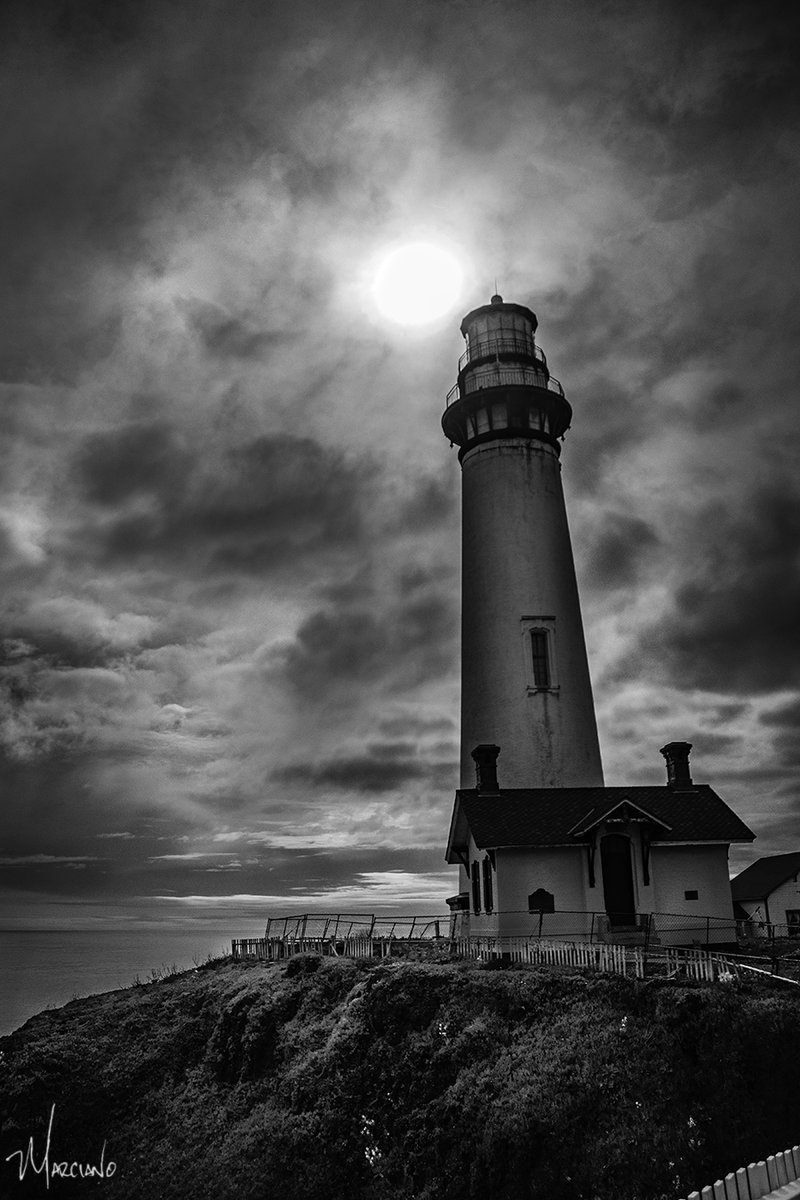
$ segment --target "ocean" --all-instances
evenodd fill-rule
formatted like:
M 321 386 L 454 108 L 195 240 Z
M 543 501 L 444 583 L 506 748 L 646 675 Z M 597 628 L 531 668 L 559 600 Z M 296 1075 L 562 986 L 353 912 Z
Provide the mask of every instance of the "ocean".
M 255 936 L 259 934 L 224 925 L 202 925 L 176 929 L 45 931 L 0 931 L 0 1036 L 9 1033 L 43 1008 L 58 1007 L 77 997 L 131 986 L 137 974 L 143 982 L 155 971 L 174 966 L 189 969 L 209 956 L 230 953 L 231 936 Z

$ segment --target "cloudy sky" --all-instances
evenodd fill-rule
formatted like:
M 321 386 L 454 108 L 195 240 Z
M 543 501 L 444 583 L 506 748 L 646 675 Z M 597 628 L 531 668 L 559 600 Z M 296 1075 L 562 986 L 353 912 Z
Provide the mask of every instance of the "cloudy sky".
M 0 809 L 5 926 L 115 923 L 228 915 L 232 923 L 308 908 L 439 912 L 456 879 L 442 858 L 458 763 L 459 465 L 438 424 L 462 347 L 459 318 L 495 290 L 537 311 L 540 341 L 575 410 L 562 456 L 607 782 L 639 784 L 664 778 L 659 747 L 674 737 L 692 741 L 694 779 L 713 784 L 759 836 L 755 847 L 734 848 L 732 866 L 800 846 L 800 759 L 798 377 L 800 40 L 790 5 L 566 0 L 135 0 L 6 5 L 0 71 L 3 98 L 0 310 Z M 467 273 L 459 302 L 441 321 L 411 331 L 378 316 L 371 291 L 377 263 L 389 247 L 422 238 L 453 250 Z

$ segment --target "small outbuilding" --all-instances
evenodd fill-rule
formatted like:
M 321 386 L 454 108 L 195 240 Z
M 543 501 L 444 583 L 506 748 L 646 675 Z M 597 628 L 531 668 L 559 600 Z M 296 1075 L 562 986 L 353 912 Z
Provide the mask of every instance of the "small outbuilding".
M 535 933 L 564 938 L 604 938 L 611 941 L 633 941 L 644 931 L 663 944 L 731 944 L 736 936 L 728 864 L 730 843 L 752 841 L 755 836 L 709 785 L 693 783 L 689 771 L 689 743 L 675 742 L 661 750 L 668 764 L 666 785 L 513 789 L 500 788 L 496 773 L 497 746 L 479 746 L 473 752 L 477 773 L 477 787 L 457 791 L 445 858 L 460 865 L 460 893 L 449 900 L 457 929 L 471 936 L 517 936 Z
M 741 920 L 747 922 L 748 931 L 757 936 L 783 935 L 800 938 L 800 851 L 759 858 L 733 879 L 731 885 L 736 915 Z

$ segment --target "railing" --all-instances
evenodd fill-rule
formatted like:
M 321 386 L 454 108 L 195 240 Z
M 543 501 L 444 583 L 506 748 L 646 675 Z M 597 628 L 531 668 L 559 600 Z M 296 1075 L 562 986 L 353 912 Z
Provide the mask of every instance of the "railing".
M 736 924 L 733 918 L 694 914 L 677 914 L 660 912 L 640 913 L 609 913 L 604 911 L 559 910 L 543 911 L 526 909 L 485 912 L 463 911 L 462 920 L 468 916 L 471 934 L 492 933 L 490 926 L 496 925 L 506 931 L 525 936 L 607 943 L 615 941 L 637 941 L 645 946 L 663 944 L 678 944 L 707 947 L 736 941 Z
M 737 932 L 735 919 L 697 914 L 647 913 L 609 913 L 605 911 L 561 910 L 545 911 L 527 909 L 473 912 L 470 908 L 445 914 L 423 915 L 406 914 L 386 916 L 370 913 L 305 913 L 271 917 L 266 922 L 264 937 L 292 939 L 318 937 L 339 939 L 359 936 L 419 939 L 434 939 L 447 936 L 450 929 L 468 921 L 473 936 L 494 935 L 501 928 L 503 932 L 526 937 L 603 943 L 636 941 L 646 947 L 663 943 L 707 947 L 735 941 Z
M 449 928 L 449 917 L 440 915 L 430 916 L 402 916 L 380 917 L 374 914 L 356 913 L 308 914 L 268 918 L 264 937 L 295 939 L 316 937 L 337 939 L 355 937 L 438 938 Z
M 686 1200 L 765 1200 L 775 1194 L 775 1200 L 787 1200 L 791 1197 L 800 1196 L 800 1146 L 795 1146 L 790 1149 L 770 1156 L 765 1160 L 750 1164 L 726 1175 L 724 1179 L 689 1194 Z
M 541 362 L 546 368 L 547 362 L 545 354 L 535 343 L 532 339 L 521 337 L 506 337 L 498 338 L 490 336 L 470 343 L 467 349 L 461 356 L 458 363 L 459 374 L 465 365 L 474 360 L 502 354 L 517 354 L 532 357 Z
M 462 394 L 458 382 L 451 388 L 446 397 L 446 408 L 466 394 L 471 394 L 477 391 L 504 386 L 533 386 L 554 392 L 563 398 L 565 394 L 560 381 L 533 367 L 502 368 L 496 365 L 491 374 L 467 377 L 465 390 Z
M 737 935 L 743 939 L 775 942 L 773 941 L 791 939 L 800 943 L 800 925 L 793 923 L 774 923 L 755 918 L 743 920 L 737 920 Z

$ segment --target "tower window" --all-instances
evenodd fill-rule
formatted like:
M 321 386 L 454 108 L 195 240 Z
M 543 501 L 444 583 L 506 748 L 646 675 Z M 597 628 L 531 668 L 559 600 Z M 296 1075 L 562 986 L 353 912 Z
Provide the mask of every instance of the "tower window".
M 533 629 L 530 633 L 532 657 L 533 683 L 536 688 L 549 688 L 551 684 L 548 649 L 548 635 L 545 630 Z
M 524 661 L 524 675 L 527 694 L 531 696 L 541 692 L 557 690 L 559 685 L 557 662 L 556 629 L 556 618 L 551 614 L 530 614 L 522 617 L 520 623 L 522 637 L 520 643 Z
M 472 892 L 473 910 L 476 915 L 480 912 L 481 902 L 480 864 L 478 860 L 474 860 L 471 867 L 471 876 Z

